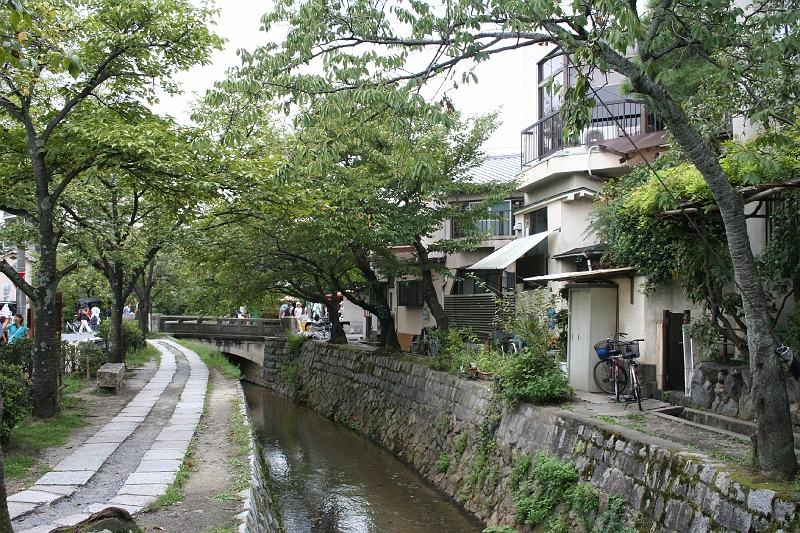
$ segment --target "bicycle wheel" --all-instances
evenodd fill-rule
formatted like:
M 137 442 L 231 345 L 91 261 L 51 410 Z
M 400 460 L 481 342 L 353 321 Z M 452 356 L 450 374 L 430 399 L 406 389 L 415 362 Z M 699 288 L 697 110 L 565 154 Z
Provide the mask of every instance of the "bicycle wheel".
M 640 411 L 643 411 L 642 405 L 641 388 L 639 380 L 637 371 L 633 368 L 631 370 L 631 377 L 632 395 L 635 397 Z
M 594 379 L 597 385 L 602 391 L 610 394 L 614 394 L 614 383 L 612 377 L 612 372 L 613 368 L 611 359 L 606 359 L 598 361 L 594 368 Z

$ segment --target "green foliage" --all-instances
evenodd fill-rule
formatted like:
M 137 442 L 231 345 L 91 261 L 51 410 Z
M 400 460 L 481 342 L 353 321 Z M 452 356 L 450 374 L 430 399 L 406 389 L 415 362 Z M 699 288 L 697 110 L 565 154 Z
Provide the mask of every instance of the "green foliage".
M 22 338 L 11 344 L 5 344 L 0 347 L 0 361 L 9 364 L 20 366 L 26 374 L 30 374 L 32 362 L 32 353 L 33 339 L 27 338 Z
M 126 354 L 130 352 L 144 349 L 146 345 L 146 340 L 143 332 L 139 329 L 136 321 L 130 320 L 123 320 L 121 323 L 121 338 L 123 354 Z M 99 326 L 95 335 L 107 341 L 110 328 L 110 320 L 104 320 Z
M 433 331 L 432 335 L 438 342 L 438 352 L 432 355 L 431 360 L 431 367 L 435 369 L 451 372 L 456 372 L 460 371 L 461 367 L 466 367 L 470 361 L 474 361 L 476 357 L 475 351 L 465 347 L 465 343 L 473 343 L 477 342 L 477 338 L 470 328 L 463 328 L 451 327 L 445 330 L 438 329 Z
M 511 332 L 522 341 L 522 348 L 518 353 L 509 355 L 503 366 L 502 374 L 499 379 L 500 391 L 507 402 L 525 401 L 541 403 L 561 397 L 570 390 L 568 381 L 561 370 L 559 355 L 551 353 L 548 349 L 556 339 L 554 317 L 555 297 L 543 290 L 525 292 L 518 295 L 516 300 L 505 299 L 501 301 L 499 316 L 500 324 L 504 331 Z
M 444 474 L 449 469 L 450 463 L 450 457 L 447 453 L 442 451 L 439 455 L 439 457 L 435 463 L 439 472 Z
M 521 454 L 514 458 L 514 463 L 508 477 L 508 484 L 515 507 L 517 522 L 535 526 L 547 523 L 546 533 L 564 533 L 575 531 L 578 524 L 585 531 L 593 531 L 599 533 L 633 533 L 634 530 L 624 524 L 628 504 L 621 498 L 611 495 L 605 510 L 600 517 L 595 516 L 600 508 L 599 493 L 588 483 L 577 483 L 578 477 L 574 464 L 570 462 L 566 463 L 541 452 L 537 452 L 533 461 L 529 455 Z
M 529 471 L 524 468 L 524 462 L 519 465 L 519 469 L 514 477 L 512 496 L 516 509 L 518 523 L 525 523 L 531 525 L 538 525 L 551 515 L 557 505 L 568 498 L 578 477 L 573 463 L 564 463 L 541 452 L 537 453 Z
M 287 336 L 287 347 L 290 353 L 295 354 L 299 354 L 303 344 L 308 340 L 307 336 L 300 334 L 289 333 Z
M 80 378 L 88 376 L 90 380 L 95 377 L 98 369 L 108 361 L 108 355 L 102 348 L 91 342 L 79 342 L 73 344 L 62 342 L 62 348 L 63 368 L 65 374 L 73 374 Z
M 299 365 L 291 361 L 288 361 L 281 365 L 280 369 L 276 377 L 281 384 L 291 386 L 298 392 L 302 387 L 302 382 Z
M 26 370 L 20 365 L 1 361 L 0 366 L 0 394 L 3 400 L 2 423 L 0 430 L 0 441 L 4 446 L 8 441 L 12 430 L 18 423 L 29 415 L 32 408 L 31 383 L 28 379 Z
M 217 368 L 222 371 L 223 375 L 226 379 L 234 379 L 239 380 L 243 377 L 240 368 L 231 362 L 225 355 L 218 351 L 214 350 L 203 344 L 195 341 L 179 340 L 178 343 L 187 348 L 197 353 L 201 360 L 210 368 Z

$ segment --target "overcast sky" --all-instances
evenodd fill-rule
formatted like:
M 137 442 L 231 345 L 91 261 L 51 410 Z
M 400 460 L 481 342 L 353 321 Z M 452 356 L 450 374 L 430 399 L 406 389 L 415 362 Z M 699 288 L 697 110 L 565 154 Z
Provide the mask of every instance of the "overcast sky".
M 503 123 L 483 148 L 490 154 L 517 154 L 520 150 L 520 132 L 534 121 L 525 109 L 525 78 L 526 62 L 532 75 L 535 60 L 527 60 L 521 52 L 513 52 L 504 57 L 496 57 L 481 65 L 477 71 L 479 83 L 470 85 L 462 85 L 456 90 L 448 90 L 448 95 L 457 108 L 469 114 L 490 112 L 502 108 L 500 119 Z M 189 123 L 187 102 L 202 94 L 217 80 L 223 78 L 226 68 L 239 63 L 236 50 L 242 48 L 251 50 L 268 41 L 267 35 L 259 30 L 261 15 L 269 9 L 269 2 L 254 0 L 217 0 L 221 11 L 214 32 L 228 40 L 225 50 L 214 54 L 212 65 L 194 69 L 177 77 L 186 93 L 181 97 L 164 99 L 155 109 L 159 113 L 170 114 L 182 123 Z M 535 95 L 535 85 L 532 80 L 526 89 Z M 436 99 L 442 98 L 440 92 Z

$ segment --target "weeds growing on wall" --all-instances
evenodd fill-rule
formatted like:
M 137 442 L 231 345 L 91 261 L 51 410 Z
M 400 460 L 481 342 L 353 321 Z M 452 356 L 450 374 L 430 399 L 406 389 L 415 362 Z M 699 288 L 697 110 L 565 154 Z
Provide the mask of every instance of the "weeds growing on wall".
M 278 381 L 282 385 L 294 387 L 295 392 L 299 392 L 302 388 L 302 382 L 300 376 L 300 369 L 298 365 L 291 361 L 286 361 L 281 367 L 276 376 Z
M 578 475 L 573 463 L 561 461 L 542 452 L 537 452 L 533 458 L 524 454 L 517 456 L 508 478 L 508 486 L 515 506 L 517 523 L 522 523 L 536 527 L 546 523 L 545 533 L 570 533 L 579 525 L 586 531 L 597 533 L 634 533 L 633 529 L 625 525 L 626 514 L 628 506 L 626 501 L 616 496 L 609 496 L 604 512 L 597 517 L 600 507 L 600 497 L 596 490 L 589 484 L 577 482 Z
M 302 346 L 308 339 L 305 335 L 289 333 L 287 337 L 287 347 L 290 353 L 295 354 L 299 354 Z

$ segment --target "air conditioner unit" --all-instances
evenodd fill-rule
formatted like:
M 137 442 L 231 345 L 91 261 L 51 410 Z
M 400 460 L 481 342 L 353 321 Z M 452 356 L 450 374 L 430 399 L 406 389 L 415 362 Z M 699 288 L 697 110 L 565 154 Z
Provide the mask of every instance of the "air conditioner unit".
M 602 131 L 598 129 L 589 129 L 584 133 L 583 138 L 583 144 L 592 146 L 597 144 L 604 139 Z

